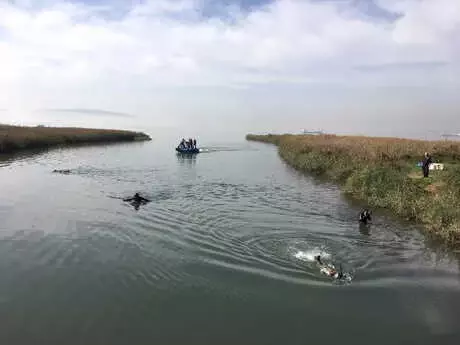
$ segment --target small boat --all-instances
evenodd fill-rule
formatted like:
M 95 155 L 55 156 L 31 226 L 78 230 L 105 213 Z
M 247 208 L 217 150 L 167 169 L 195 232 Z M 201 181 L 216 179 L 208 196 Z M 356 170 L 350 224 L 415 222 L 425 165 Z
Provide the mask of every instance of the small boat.
M 196 148 L 189 149 L 185 148 L 176 147 L 176 151 L 183 154 L 196 154 L 200 152 L 200 149 Z

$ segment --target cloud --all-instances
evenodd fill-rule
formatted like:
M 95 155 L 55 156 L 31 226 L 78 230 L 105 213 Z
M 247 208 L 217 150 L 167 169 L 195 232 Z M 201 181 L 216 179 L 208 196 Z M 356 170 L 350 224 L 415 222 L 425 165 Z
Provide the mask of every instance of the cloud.
M 414 70 L 428 69 L 432 69 L 441 68 L 450 64 L 448 62 L 440 61 L 431 61 L 429 62 L 422 62 L 400 63 L 393 63 L 370 65 L 363 65 L 354 67 L 356 70 L 367 71 L 372 71 L 395 70 L 400 71 L 409 70 L 416 69 Z
M 45 109 L 41 111 L 48 112 L 69 113 L 81 114 L 90 115 L 116 117 L 134 117 L 133 115 L 121 112 L 119 112 L 97 109 L 77 109 L 79 108 L 68 109 L 62 108 L 64 109 Z
M 242 92 L 235 94 L 231 90 L 254 90 L 272 85 L 314 88 L 324 85 L 371 88 L 384 86 L 409 87 L 457 86 L 460 61 L 460 0 L 404 0 L 342 1 L 294 0 L 214 2 L 207 0 L 158 0 L 98 2 L 44 0 L 22 1 L 0 1 L 0 107 L 20 109 L 22 114 L 33 108 L 76 109 L 116 109 L 123 113 L 137 114 L 141 117 L 174 118 L 179 122 L 187 118 L 186 113 L 214 112 L 214 104 L 206 108 L 194 99 L 212 104 L 210 88 L 228 89 L 226 96 L 219 96 L 223 102 L 245 105 L 246 100 Z
M 152 84 L 230 84 L 241 82 L 260 82 L 260 70 L 269 79 L 298 77 L 300 71 L 306 80 L 321 79 L 329 70 L 350 68 L 349 62 L 365 64 L 382 63 L 416 63 L 443 60 L 452 61 L 455 56 L 455 34 L 459 33 L 460 4 L 457 0 L 391 1 L 380 0 L 379 5 L 389 11 L 398 11 L 402 17 L 391 23 L 374 23 L 349 4 L 345 7 L 333 2 L 321 2 L 286 0 L 274 2 L 250 12 L 245 12 L 240 8 L 231 7 L 231 22 L 215 17 L 201 18 L 203 1 L 183 0 L 174 1 L 157 0 L 140 2 L 129 10 L 121 20 L 108 20 L 101 12 L 117 8 L 94 7 L 84 4 L 49 2 L 50 6 L 34 11 L 8 4 L 0 5 L 0 22 L 7 38 L 0 46 L 3 71 L 12 80 L 32 78 L 40 83 L 50 79 L 62 82 L 92 82 L 103 79 L 111 80 L 122 77 L 145 80 Z M 322 73 L 315 73 L 319 67 Z

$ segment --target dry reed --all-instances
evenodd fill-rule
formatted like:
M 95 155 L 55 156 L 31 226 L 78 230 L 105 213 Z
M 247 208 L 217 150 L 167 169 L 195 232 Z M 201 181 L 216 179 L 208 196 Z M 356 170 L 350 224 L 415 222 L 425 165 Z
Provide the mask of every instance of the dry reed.
M 124 141 L 147 140 L 151 139 L 146 134 L 137 132 L 118 130 L 98 129 L 76 128 L 28 127 L 0 125 L 0 153 L 9 153 L 25 149 L 35 149 L 69 145 L 97 143 L 120 142 Z

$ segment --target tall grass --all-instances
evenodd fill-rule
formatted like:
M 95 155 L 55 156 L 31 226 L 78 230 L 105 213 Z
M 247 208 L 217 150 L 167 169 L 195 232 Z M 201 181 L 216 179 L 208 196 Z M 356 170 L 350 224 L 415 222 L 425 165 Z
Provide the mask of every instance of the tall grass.
M 95 129 L 75 128 L 30 127 L 0 125 L 0 153 L 10 153 L 21 150 L 28 149 L 36 149 L 69 145 L 97 143 L 116 142 L 142 140 L 149 140 L 150 138 L 144 133 L 120 130 Z
M 247 140 L 261 141 L 278 145 L 280 156 L 295 168 L 313 174 L 325 176 L 341 185 L 344 191 L 366 202 L 372 206 L 390 209 L 401 217 L 423 223 L 429 233 L 441 238 L 452 246 L 460 246 L 460 142 L 450 141 L 428 141 L 392 138 L 376 138 L 360 136 L 312 135 L 247 135 Z M 425 152 L 429 152 L 435 161 L 445 163 L 445 171 L 432 171 L 429 178 L 422 178 L 421 169 L 416 167 L 416 163 L 422 159 Z

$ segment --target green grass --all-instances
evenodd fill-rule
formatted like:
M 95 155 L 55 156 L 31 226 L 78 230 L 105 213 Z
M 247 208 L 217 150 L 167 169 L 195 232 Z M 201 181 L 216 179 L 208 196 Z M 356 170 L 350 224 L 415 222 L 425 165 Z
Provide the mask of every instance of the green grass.
M 49 148 L 59 146 L 117 142 L 121 142 L 143 140 L 150 140 L 150 137 L 144 133 L 120 130 L 94 129 L 81 128 L 31 127 L 0 125 L 0 154 L 8 153 L 12 153 L 23 150 Z
M 246 139 L 278 145 L 280 156 L 293 167 L 313 175 L 324 176 L 340 185 L 344 192 L 367 203 L 371 206 L 389 209 L 399 216 L 423 224 L 427 230 L 427 234 L 435 236 L 451 246 L 460 247 L 460 142 L 444 141 L 426 141 L 390 138 L 379 138 L 326 135 L 313 136 L 297 135 L 248 135 Z M 430 152 L 435 162 L 445 163 L 445 171 L 430 171 L 429 178 L 423 178 L 421 169 L 415 165 L 422 159 L 424 152 Z

